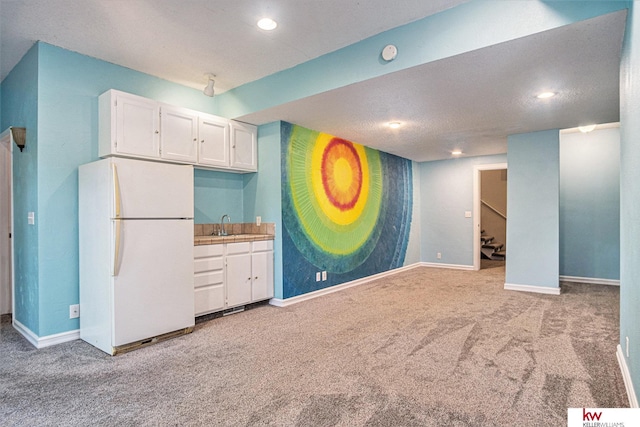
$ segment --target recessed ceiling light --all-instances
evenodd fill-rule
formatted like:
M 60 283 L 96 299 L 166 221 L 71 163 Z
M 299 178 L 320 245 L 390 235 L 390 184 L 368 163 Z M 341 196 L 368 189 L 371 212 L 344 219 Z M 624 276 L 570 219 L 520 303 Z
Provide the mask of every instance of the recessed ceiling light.
M 538 100 L 539 99 L 546 99 L 554 96 L 557 94 L 554 92 L 544 92 L 537 95 Z
M 462 151 L 460 150 L 453 150 L 451 154 L 455 156 L 461 155 L 462 153 Z
M 578 126 L 579 131 L 583 133 L 587 133 L 593 131 L 596 127 L 595 123 L 590 125 Z
M 274 30 L 277 26 L 277 22 L 270 18 L 261 18 L 257 23 L 258 27 L 264 30 L 269 31 Z
M 390 128 L 395 129 L 399 128 L 401 125 L 401 123 L 399 122 L 391 122 L 387 124 Z

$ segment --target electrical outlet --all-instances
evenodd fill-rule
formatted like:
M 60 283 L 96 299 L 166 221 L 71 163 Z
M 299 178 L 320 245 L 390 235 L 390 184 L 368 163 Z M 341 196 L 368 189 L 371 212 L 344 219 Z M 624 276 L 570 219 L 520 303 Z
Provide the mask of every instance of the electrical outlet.
M 256 216 L 256 225 L 259 226 L 261 225 L 261 216 Z
M 436 256 L 437 259 L 441 259 L 442 257 L 442 255 L 439 251 Z
M 321 272 L 316 272 L 316 282 L 319 282 L 321 279 Z
M 70 319 L 79 318 L 80 314 L 80 308 L 79 304 L 74 304 L 69 306 L 69 317 Z
M 326 281 L 327 279 L 327 271 L 322 271 L 322 281 Z

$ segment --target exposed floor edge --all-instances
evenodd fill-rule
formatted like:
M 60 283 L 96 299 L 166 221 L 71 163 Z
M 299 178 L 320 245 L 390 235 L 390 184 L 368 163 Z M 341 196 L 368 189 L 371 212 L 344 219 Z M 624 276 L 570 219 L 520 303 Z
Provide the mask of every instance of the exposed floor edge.
M 629 404 L 631 408 L 638 408 L 638 400 L 634 390 L 634 387 L 632 381 L 621 345 L 618 343 L 616 354 L 619 365 L 623 378 L 627 394 L 629 400 Z
M 541 286 L 524 285 L 516 284 L 504 283 L 504 289 L 507 290 L 519 291 L 537 293 L 555 295 L 560 295 L 561 291 L 559 287 L 557 288 L 553 288 Z
M 327 288 L 322 289 L 305 294 L 285 299 L 273 298 L 269 300 L 269 304 L 279 307 L 285 307 L 308 300 L 339 291 L 355 286 L 361 285 L 378 279 L 416 268 L 421 267 L 423 263 L 416 263 L 405 266 L 396 269 L 390 270 L 373 275 L 347 282 Z
M 39 349 L 54 345 L 76 340 L 80 338 L 80 331 L 79 329 L 51 335 L 43 337 L 40 337 L 24 325 L 17 320 L 13 319 L 13 327 L 31 343 L 35 347 Z
M 575 283 L 599 284 L 603 285 L 620 286 L 620 281 L 612 279 L 592 278 L 586 277 L 568 276 L 560 275 L 559 278 L 560 281 Z

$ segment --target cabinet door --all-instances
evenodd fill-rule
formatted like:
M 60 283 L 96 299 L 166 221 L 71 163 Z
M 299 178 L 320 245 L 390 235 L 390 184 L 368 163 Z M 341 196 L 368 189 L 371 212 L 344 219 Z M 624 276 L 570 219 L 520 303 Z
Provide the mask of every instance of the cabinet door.
M 228 167 L 230 163 L 229 158 L 229 131 L 228 120 L 223 118 L 207 115 L 201 115 L 199 118 L 199 150 L 198 163 L 203 165 L 214 166 Z
M 257 171 L 257 129 L 255 126 L 234 121 L 230 121 L 229 126 L 230 131 L 231 153 L 231 167 L 249 171 Z
M 273 251 L 268 251 L 264 252 L 257 252 L 252 254 L 252 301 L 258 301 L 271 298 L 273 297 L 274 280 L 273 263 Z
M 226 255 L 226 275 L 227 297 L 227 307 L 233 307 L 250 303 L 252 290 L 251 285 L 251 253 L 244 253 L 246 254 Z
M 116 97 L 115 105 L 116 113 L 116 129 L 115 154 L 128 155 L 138 157 L 159 158 L 159 107 L 157 102 L 143 98 L 131 95 L 119 93 Z
M 197 162 L 197 134 L 198 116 L 189 110 L 165 106 L 162 106 L 160 111 L 161 123 L 160 143 L 161 151 L 161 158 L 171 160 L 193 163 Z

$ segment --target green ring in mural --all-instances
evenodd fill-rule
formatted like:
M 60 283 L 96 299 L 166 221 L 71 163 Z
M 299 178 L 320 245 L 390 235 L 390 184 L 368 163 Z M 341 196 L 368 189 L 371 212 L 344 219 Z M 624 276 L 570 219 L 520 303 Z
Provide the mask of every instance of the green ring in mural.
M 288 152 L 287 168 L 291 201 L 295 212 L 296 227 L 305 236 L 294 240 L 299 250 L 306 254 L 310 262 L 322 265 L 334 272 L 347 271 L 362 263 L 370 254 L 375 247 L 380 234 L 378 222 L 381 211 L 383 187 L 382 167 L 379 152 L 329 135 L 294 126 L 291 134 Z

